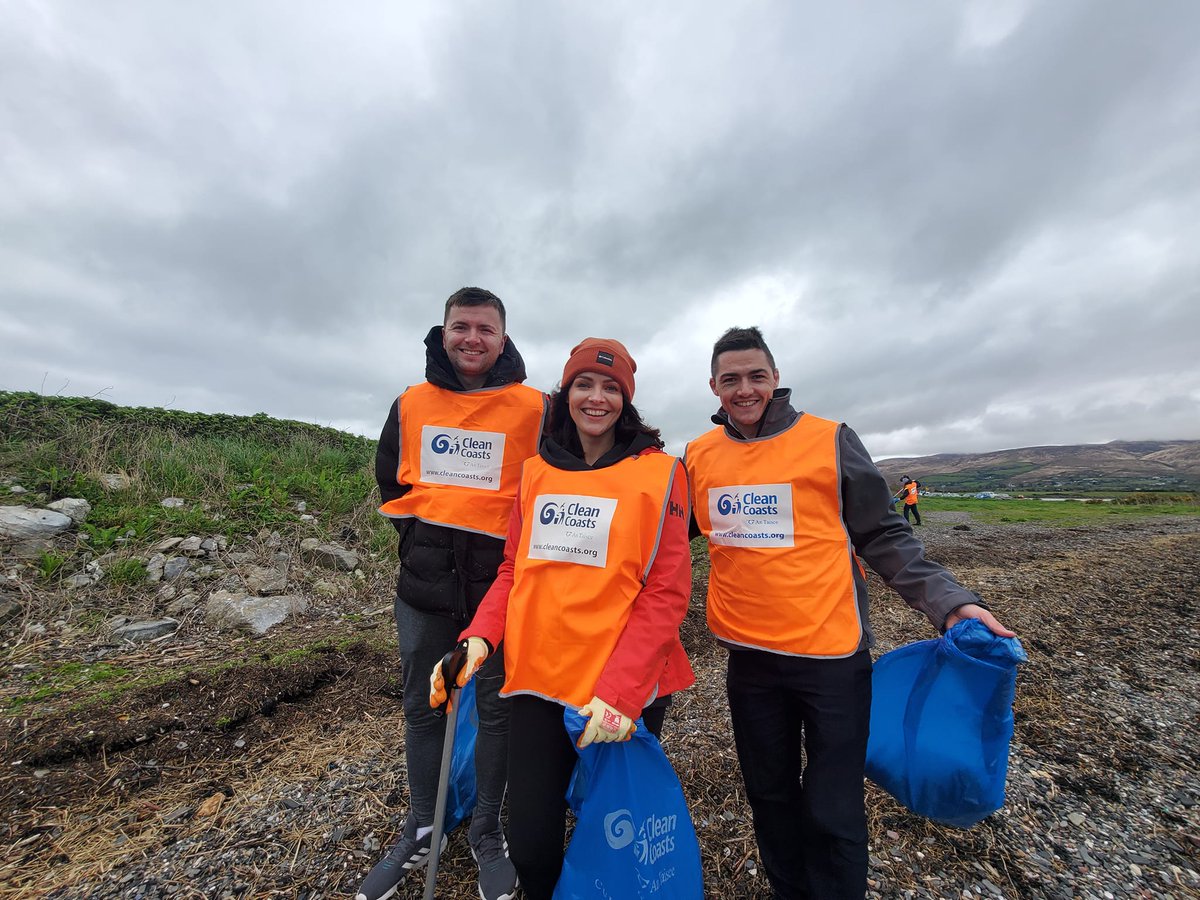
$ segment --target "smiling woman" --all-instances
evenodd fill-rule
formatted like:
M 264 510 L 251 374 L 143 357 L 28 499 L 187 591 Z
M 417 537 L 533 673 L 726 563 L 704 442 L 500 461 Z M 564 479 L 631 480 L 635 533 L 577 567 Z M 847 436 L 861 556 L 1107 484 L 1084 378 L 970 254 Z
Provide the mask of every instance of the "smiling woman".
M 632 403 L 636 365 L 624 345 L 615 340 L 588 338 L 573 349 L 551 403 L 549 432 L 539 455 L 525 462 L 510 522 L 503 565 L 470 625 L 459 636 L 467 645 L 467 660 L 458 682 L 465 683 L 503 640 L 505 683 L 500 695 L 510 697 L 508 843 L 526 898 L 551 898 L 562 867 L 565 820 L 563 799 L 577 756 L 564 725 L 564 709 L 578 709 L 588 720 L 579 743 L 627 741 L 637 726 L 658 735 L 671 693 L 689 686 L 695 680 L 678 634 L 692 589 L 686 483 L 680 461 L 663 453 L 659 432 L 644 423 Z M 445 691 L 440 664 L 431 675 L 431 705 L 443 703 Z
M 583 372 L 573 378 L 567 392 L 570 419 L 576 428 L 583 452 L 585 462 L 592 464 L 613 446 L 615 428 L 623 407 L 620 384 L 614 379 L 597 372 Z

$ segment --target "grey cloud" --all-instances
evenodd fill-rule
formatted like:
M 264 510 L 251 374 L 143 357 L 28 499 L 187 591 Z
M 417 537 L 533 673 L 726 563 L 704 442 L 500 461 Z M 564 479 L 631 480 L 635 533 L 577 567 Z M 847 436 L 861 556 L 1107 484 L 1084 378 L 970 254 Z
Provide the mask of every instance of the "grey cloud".
M 1009 35 L 989 45 L 964 42 L 964 19 L 982 6 L 804 8 L 782 3 L 679 8 L 483 3 L 327 14 L 320 6 L 252 4 L 214 10 L 143 3 L 114 11 L 69 2 L 5 10 L 0 40 L 0 226 L 6 233 L 0 335 L 24 335 L 0 360 L 0 386 L 69 380 L 85 393 L 112 385 L 116 402 L 156 403 L 168 395 L 201 408 L 373 424 L 397 389 L 422 376 L 421 340 L 451 290 L 471 282 L 496 290 L 510 306 L 510 329 L 526 356 L 532 383 L 551 388 L 571 344 L 589 333 L 619 336 L 643 359 L 638 405 L 678 443 L 704 428 L 715 403 L 707 388 L 707 351 L 724 324 L 762 324 L 800 404 L 879 438 L 878 453 L 934 452 L 1053 433 L 1195 437 L 1194 342 L 1199 323 L 1197 241 L 1200 58 L 1192 40 L 1200 11 L 1183 1 L 1128 9 L 1076 1 L 1028 6 Z M 1095 385 L 1162 384 L 1144 403 L 1095 400 Z M 919 433 L 897 396 L 916 397 Z M 779 301 L 752 296 L 765 284 Z

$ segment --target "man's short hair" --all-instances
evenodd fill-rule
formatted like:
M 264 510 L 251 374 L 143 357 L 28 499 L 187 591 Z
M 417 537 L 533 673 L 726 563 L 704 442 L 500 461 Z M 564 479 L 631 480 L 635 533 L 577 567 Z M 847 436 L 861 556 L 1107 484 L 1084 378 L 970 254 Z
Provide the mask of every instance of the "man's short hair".
M 506 329 L 506 313 L 504 305 L 500 298 L 488 290 L 476 287 L 463 287 L 451 295 L 447 300 L 445 305 L 444 324 L 448 321 L 452 307 L 466 307 L 489 306 L 497 310 L 501 321 L 502 331 Z
M 727 330 L 717 341 L 714 345 L 711 360 L 711 374 L 715 378 L 717 371 L 717 363 L 719 355 L 725 352 L 756 349 L 764 352 L 772 371 L 777 368 L 772 354 L 759 328 L 753 326 L 748 328 L 734 327 Z

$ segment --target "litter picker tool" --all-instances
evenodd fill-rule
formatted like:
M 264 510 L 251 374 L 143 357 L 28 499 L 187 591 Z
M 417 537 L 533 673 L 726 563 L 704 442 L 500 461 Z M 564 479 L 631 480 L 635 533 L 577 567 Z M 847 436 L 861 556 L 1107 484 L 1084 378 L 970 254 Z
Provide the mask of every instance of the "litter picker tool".
M 441 662 L 443 679 L 447 693 L 446 703 L 436 711 L 447 716 L 442 756 L 441 760 L 429 860 L 423 900 L 434 900 L 437 874 L 446 816 L 446 807 L 457 720 L 457 701 L 460 689 L 457 683 L 458 674 L 466 663 L 467 645 L 465 640 L 444 656 Z

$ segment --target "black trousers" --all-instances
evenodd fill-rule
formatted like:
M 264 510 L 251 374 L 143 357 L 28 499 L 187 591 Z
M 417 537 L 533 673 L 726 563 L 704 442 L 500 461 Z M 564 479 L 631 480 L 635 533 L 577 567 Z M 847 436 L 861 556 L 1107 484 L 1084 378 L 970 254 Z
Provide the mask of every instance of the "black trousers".
M 910 511 L 915 519 L 915 523 L 920 526 L 921 522 L 921 518 L 918 508 L 919 504 L 904 504 L 904 516 L 906 521 L 909 521 Z
M 519 695 L 510 698 L 507 838 L 511 857 L 527 900 L 550 900 L 562 870 L 566 827 L 566 793 L 577 755 L 563 724 L 563 705 L 536 697 Z M 642 711 L 643 723 L 655 737 L 660 736 L 667 705 L 655 705 Z
M 727 670 L 727 688 L 735 741 L 763 866 L 777 897 L 788 900 L 862 900 L 866 892 L 868 838 L 863 784 L 871 698 L 871 658 L 865 650 L 845 659 L 817 659 L 785 656 L 756 650 L 731 650 Z

